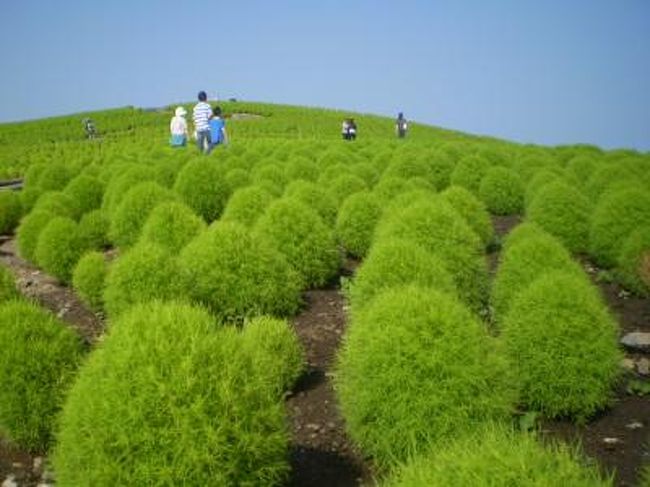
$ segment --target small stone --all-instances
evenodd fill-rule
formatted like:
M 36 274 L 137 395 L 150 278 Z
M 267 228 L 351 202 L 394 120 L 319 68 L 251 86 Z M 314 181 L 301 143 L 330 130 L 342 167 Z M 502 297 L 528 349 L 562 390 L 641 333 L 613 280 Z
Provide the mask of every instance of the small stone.
M 642 358 L 636 363 L 637 371 L 640 375 L 646 376 L 650 376 L 650 360 L 647 358 Z
M 603 442 L 607 448 L 613 448 L 617 445 L 621 444 L 622 442 L 623 441 L 618 438 L 614 437 L 607 437 L 603 439 Z
M 625 369 L 630 371 L 634 371 L 635 369 L 635 364 L 634 360 L 628 358 L 624 358 L 621 362 L 621 367 Z
M 316 431 L 320 430 L 320 425 L 314 423 L 310 423 L 306 425 L 306 428 L 312 430 Z
M 327 424 L 328 428 L 332 430 L 336 429 L 336 424 L 333 422 L 328 422 Z
M 640 429 L 644 427 L 643 423 L 642 423 L 638 421 L 635 421 L 626 425 L 626 428 L 632 430 Z
M 633 332 L 625 335 L 621 340 L 621 344 L 631 349 L 641 351 L 650 351 L 650 333 L 642 332 Z
M 41 477 L 41 480 L 46 483 L 50 483 L 54 481 L 54 475 L 52 471 L 45 469 Z
M 21 469 L 23 468 L 23 464 L 20 462 L 13 462 L 12 464 L 12 468 L 17 469 Z
M 631 294 L 630 292 L 625 290 L 621 290 L 618 294 L 618 297 L 621 299 L 625 299 L 629 298 Z
M 18 485 L 15 480 L 15 476 L 12 474 L 11 474 L 3 481 L 2 486 L 3 487 L 17 487 Z
M 39 456 L 38 456 L 34 458 L 33 463 L 33 469 L 37 471 L 41 469 L 43 464 L 43 458 Z

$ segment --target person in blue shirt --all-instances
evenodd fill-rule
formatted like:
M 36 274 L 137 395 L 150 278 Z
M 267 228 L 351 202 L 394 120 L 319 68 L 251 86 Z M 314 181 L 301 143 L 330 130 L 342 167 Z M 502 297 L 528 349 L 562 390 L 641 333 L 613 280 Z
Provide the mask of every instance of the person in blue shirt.
M 213 148 L 220 144 L 228 144 L 228 138 L 225 125 L 225 121 L 221 118 L 222 111 L 220 105 L 213 108 L 213 116 L 209 119 L 210 137 L 210 144 L 207 153 L 211 152 Z

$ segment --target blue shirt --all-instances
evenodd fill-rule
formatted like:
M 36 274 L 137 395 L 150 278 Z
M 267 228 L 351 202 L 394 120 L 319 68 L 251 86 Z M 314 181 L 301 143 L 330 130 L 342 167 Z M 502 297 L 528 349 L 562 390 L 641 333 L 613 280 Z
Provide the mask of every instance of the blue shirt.
M 225 126 L 225 120 L 216 117 L 209 120 L 209 124 L 211 139 L 211 144 L 217 144 L 222 143 L 224 138 L 223 135 L 223 130 Z

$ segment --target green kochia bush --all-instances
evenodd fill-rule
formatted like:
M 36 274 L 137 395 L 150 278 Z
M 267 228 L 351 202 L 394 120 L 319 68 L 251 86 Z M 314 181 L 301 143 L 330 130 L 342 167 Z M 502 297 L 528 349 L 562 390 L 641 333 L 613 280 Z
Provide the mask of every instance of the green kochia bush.
M 269 205 L 275 198 L 274 196 L 261 186 L 254 185 L 236 190 L 229 199 L 222 217 L 222 221 L 230 221 L 237 222 L 251 228 Z
M 507 418 L 516 399 L 505 361 L 496 353 L 484 328 L 456 298 L 432 289 L 412 287 L 391 289 L 376 297 L 363 312 L 355 316 L 345 335 L 337 366 L 335 386 L 350 436 L 380 467 L 390 466 L 434 445 L 441 444 L 463 431 L 471 430 L 483 422 L 493 419 Z
M 615 265 L 620 249 L 621 244 L 626 240 L 633 231 L 641 227 L 650 226 L 650 193 L 639 188 L 633 187 L 629 189 L 620 189 L 604 194 L 597 204 L 592 216 L 589 240 L 589 246 L 590 254 L 602 265 L 608 267 Z
M 22 215 L 22 205 L 20 201 L 19 193 L 11 191 L 0 191 L 0 235 L 4 235 L 12 233 L 16 228 Z
M 82 344 L 78 336 L 62 323 L 34 304 L 24 301 L 8 301 L 0 305 L 0 343 L 4 344 L 0 358 L 0 431 L 23 449 L 42 452 L 50 445 L 54 427 L 55 419 L 82 355 Z
M 578 190 L 565 183 L 559 182 L 550 183 L 540 188 L 526 209 L 527 219 L 531 222 L 535 223 L 545 230 L 559 239 L 571 252 L 580 252 L 586 250 L 588 239 L 591 206 L 587 198 Z
M 346 199 L 339 211 L 336 224 L 336 233 L 338 240 L 348 253 L 357 257 L 364 257 L 370 247 L 375 227 L 383 211 L 378 198 L 375 194 L 367 191 L 363 191 L 352 195 Z
M 55 216 L 47 211 L 35 211 L 23 218 L 17 230 L 17 243 L 20 254 L 23 258 L 34 263 L 34 254 L 38 241 L 39 236 L 42 231 Z
M 296 364 L 295 350 L 287 336 L 279 336 L 279 330 L 259 330 L 270 323 L 253 323 L 250 338 L 246 326 L 242 332 L 230 327 L 219 329 L 205 310 L 175 303 L 151 303 L 136 306 L 115 323 L 102 345 L 92 354 L 71 391 L 62 414 L 53 464 L 58 486 L 83 485 L 280 485 L 286 478 L 289 470 L 288 459 L 289 436 L 281 394 L 282 382 L 295 373 L 278 369 L 285 359 L 291 364 Z M 268 349 L 261 336 L 272 337 Z M 269 369 L 264 366 L 271 363 L 276 365 Z
M 414 458 L 382 484 L 383 487 L 462 486 L 490 486 L 495 487 L 520 486 L 545 486 L 612 487 L 612 479 L 602 479 L 596 466 L 586 466 L 581 453 L 561 443 L 544 445 L 532 434 L 515 432 L 507 426 L 491 425 L 467 435 L 464 435 L 442 448 Z
M 63 193 L 70 197 L 73 208 L 76 215 L 82 215 L 90 211 L 97 209 L 101 206 L 104 189 L 104 185 L 99 179 L 86 175 L 82 174 L 71 180 L 65 188 Z
M 452 295 L 456 295 L 456 287 L 452 278 L 440 257 L 430 253 L 414 242 L 396 238 L 390 238 L 381 241 L 372 247 L 368 256 L 358 270 L 349 291 L 349 296 L 353 313 L 370 303 L 377 294 L 390 287 L 398 287 L 411 284 L 440 290 Z
M 82 256 L 75 267 L 72 276 L 72 281 L 73 287 L 83 302 L 93 310 L 98 311 L 103 308 L 103 294 L 107 271 L 107 265 L 104 256 L 101 252 L 91 251 Z
M 11 272 L 4 267 L 0 265 L 0 303 L 9 300 L 13 299 L 17 299 L 19 295 L 14 277 Z
M 298 271 L 307 286 L 319 286 L 324 284 L 337 273 L 340 262 L 340 257 L 332 231 L 323 222 L 316 212 L 297 199 L 283 198 L 272 203 L 260 218 L 255 226 L 254 231 L 260 239 L 265 238 L 280 252 L 285 255 L 287 261 Z
M 181 197 L 183 201 L 208 223 L 219 218 L 230 194 L 230 189 L 222 169 L 212 160 L 203 157 L 202 159 L 190 161 L 180 171 L 175 182 L 174 189 Z
M 291 183 L 287 186 L 284 195 L 288 197 L 298 199 L 313 209 L 317 211 L 325 223 L 333 226 L 337 216 L 338 207 L 334 199 L 322 188 L 315 183 L 299 180 Z
M 155 174 L 152 168 L 144 165 L 127 165 L 127 168 L 112 177 L 108 183 L 105 190 L 102 201 L 102 209 L 106 210 L 109 216 L 116 210 L 125 194 L 133 187 L 145 181 L 151 181 L 155 179 Z M 111 168 L 113 165 L 107 167 Z
M 64 283 L 68 283 L 71 279 L 74 267 L 85 250 L 78 225 L 71 219 L 63 217 L 54 217 L 45 227 L 39 236 L 34 255 L 37 264 L 49 273 Z
M 516 214 L 522 212 L 524 195 L 523 185 L 515 172 L 509 169 L 501 167 L 493 167 L 487 170 L 481 181 L 479 189 L 479 196 L 485 203 L 489 211 L 495 214 L 502 215 Z
M 343 174 L 333 180 L 327 189 L 327 192 L 336 203 L 338 208 L 350 195 L 367 189 L 367 183 L 358 176 Z
M 478 195 L 480 183 L 483 177 L 490 167 L 490 163 L 486 159 L 473 155 L 468 155 L 459 160 L 451 174 L 450 180 L 450 184 L 464 187 L 473 193 Z
M 173 253 L 177 252 L 196 236 L 204 230 L 206 226 L 204 221 L 192 211 L 189 207 L 182 203 L 173 201 L 171 202 L 161 203 L 152 210 L 147 219 L 142 230 L 141 239 L 147 241 L 155 243 L 167 249 Z
M 106 310 L 110 318 L 115 318 L 135 304 L 155 299 L 168 300 L 174 299 L 179 300 L 183 299 L 187 294 L 185 285 L 180 278 L 180 270 L 177 260 L 165 249 L 153 243 L 147 242 L 141 242 L 129 251 L 113 262 L 106 278 L 106 285 L 103 298 Z
M 623 243 L 620 250 L 617 261 L 617 275 L 623 284 L 638 295 L 646 297 L 650 294 L 650 273 L 644 280 L 644 264 L 646 273 L 650 272 L 650 225 L 633 232 Z
M 618 348 L 617 325 L 608 312 L 597 291 L 585 277 L 556 270 L 541 276 L 515 297 L 503 322 L 503 341 L 520 383 L 522 401 L 531 409 L 541 411 L 550 417 L 569 416 L 584 420 L 607 404 L 613 384 L 617 378 L 622 355 Z
M 476 196 L 465 188 L 458 186 L 450 186 L 441 193 L 441 197 L 450 203 L 459 214 L 464 218 L 467 223 L 481 239 L 485 245 L 489 244 L 494 238 L 494 230 L 491 220 L 484 203 Z
M 32 211 L 45 211 L 57 216 L 67 217 L 76 219 L 79 216 L 76 212 L 74 206 L 74 202 L 70 196 L 60 191 L 47 191 L 40 196 L 33 207 Z
M 287 262 L 283 255 L 272 247 L 264 240 L 252 235 L 243 226 L 230 222 L 215 222 L 203 233 L 198 236 L 183 249 L 180 255 L 180 263 L 183 280 L 187 283 L 188 291 L 193 299 L 209 307 L 212 312 L 221 319 L 240 321 L 245 317 L 266 314 L 277 316 L 285 316 L 293 314 L 298 309 L 300 298 L 301 279 Z
M 109 245 L 108 234 L 110 223 L 105 210 L 97 209 L 84 214 L 79 223 L 79 231 L 84 242 L 84 247 L 88 249 L 95 249 L 99 250 Z

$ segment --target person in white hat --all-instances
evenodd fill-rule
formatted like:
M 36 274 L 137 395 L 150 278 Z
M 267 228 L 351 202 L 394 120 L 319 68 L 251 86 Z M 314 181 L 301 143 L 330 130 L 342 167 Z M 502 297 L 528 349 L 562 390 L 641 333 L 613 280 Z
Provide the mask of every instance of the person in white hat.
M 171 147 L 181 147 L 186 146 L 188 138 L 188 126 L 185 117 L 187 113 L 185 109 L 181 106 L 178 106 L 175 111 L 175 116 L 171 119 L 170 126 L 171 137 L 170 141 Z

